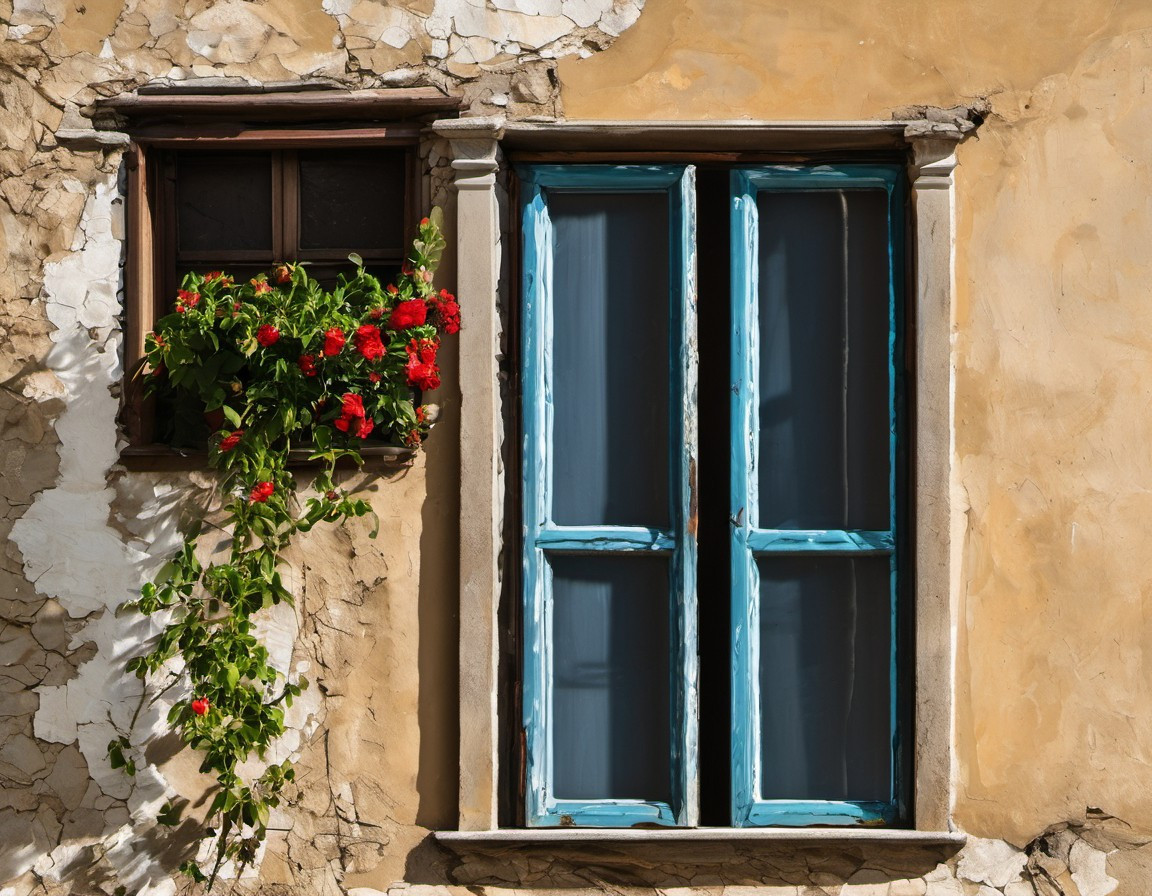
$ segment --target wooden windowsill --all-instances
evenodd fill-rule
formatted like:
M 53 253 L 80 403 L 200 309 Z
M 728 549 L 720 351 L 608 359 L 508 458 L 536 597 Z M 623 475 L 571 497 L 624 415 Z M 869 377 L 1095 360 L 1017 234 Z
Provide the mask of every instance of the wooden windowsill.
M 166 471 L 182 471 L 207 468 L 208 453 L 204 451 L 181 451 L 162 444 L 131 446 L 122 449 L 119 461 L 127 470 L 139 472 Z M 382 445 L 361 448 L 359 452 L 366 466 L 397 465 L 408 463 L 415 457 L 417 449 L 395 446 Z M 310 459 L 311 449 L 295 449 L 289 453 L 289 466 L 298 468 L 320 465 L 321 461 Z M 340 468 L 354 468 L 355 464 L 350 459 L 337 463 Z

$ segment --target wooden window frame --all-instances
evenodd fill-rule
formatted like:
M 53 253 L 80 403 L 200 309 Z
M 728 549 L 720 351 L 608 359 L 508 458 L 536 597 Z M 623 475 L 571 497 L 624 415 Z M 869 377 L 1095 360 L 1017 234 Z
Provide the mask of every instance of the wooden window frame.
M 124 359 L 125 381 L 122 396 L 121 420 L 129 444 L 121 453 L 126 458 L 170 458 L 182 455 L 154 438 L 154 402 L 144 394 L 142 374 L 145 355 L 145 338 L 168 307 L 177 286 L 175 272 L 175 205 L 172 187 L 166 185 L 163 170 L 173 150 L 245 151 L 254 150 L 289 153 L 303 149 L 374 147 L 404 148 L 407 152 L 404 207 L 403 211 L 406 239 L 413 232 L 420 180 L 419 157 L 420 126 L 412 123 L 365 127 L 320 125 L 313 127 L 278 128 L 259 126 L 210 126 L 189 123 L 181 124 L 150 124 L 132 129 L 132 140 L 126 154 L 127 184 L 126 218 L 127 242 L 125 285 Z M 284 183 L 284 165 L 279 166 L 280 190 L 273 190 L 273 215 L 282 225 L 273 229 L 274 250 L 284 250 L 286 219 L 295 217 L 292 208 L 285 207 L 282 198 L 292 193 L 291 183 Z M 367 454 L 405 453 L 401 450 L 385 446 L 364 449 Z M 228 97 L 231 109 L 235 109 L 236 99 Z
M 732 360 L 731 471 L 731 694 L 729 710 L 733 734 L 729 825 L 736 828 L 880 825 L 899 827 L 911 822 L 911 658 L 902 647 L 909 619 L 906 605 L 912 549 L 905 507 L 911 467 L 904 442 L 907 421 L 900 392 L 905 374 L 903 297 L 906 279 L 905 166 L 895 163 L 753 166 L 743 162 L 731 165 Z M 695 261 L 694 182 L 692 165 L 536 164 L 519 164 L 521 259 L 522 494 L 521 681 L 522 758 L 523 823 L 530 827 L 697 826 L 699 817 L 695 523 Z M 886 192 L 888 213 L 889 333 L 889 528 L 883 532 L 757 529 L 753 482 L 755 441 L 739 436 L 755 427 L 756 367 L 744 344 L 755 325 L 755 198 L 758 190 L 874 189 Z M 551 393 L 549 368 L 551 233 L 546 196 L 548 188 L 635 191 L 656 186 L 673 191 L 684 221 L 672 220 L 673 331 L 679 326 L 680 365 L 672 357 L 671 408 L 684 407 L 684 421 L 669 456 L 679 459 L 680 504 L 669 532 L 616 526 L 562 527 L 552 522 L 549 496 Z M 760 735 L 757 653 L 758 603 L 753 594 L 756 556 L 767 553 L 783 555 L 890 556 L 892 633 L 888 661 L 891 671 L 891 799 L 884 801 L 765 799 L 759 795 Z M 679 641 L 670 644 L 674 680 L 683 690 L 672 694 L 674 804 L 632 800 L 558 800 L 552 794 L 551 747 L 551 585 L 544 551 L 624 553 L 655 550 L 673 558 L 671 605 Z
M 524 639 L 526 644 L 523 689 L 523 721 L 526 738 L 526 824 L 541 827 L 577 825 L 624 827 L 633 825 L 690 826 L 697 824 L 696 665 L 695 460 L 695 353 L 688 348 L 694 330 L 694 185 L 691 166 L 541 166 L 521 169 L 521 186 L 524 244 L 524 326 L 522 332 L 524 446 L 523 470 L 547 471 L 524 479 L 523 499 Z M 551 320 L 552 225 L 548 215 L 548 192 L 553 189 L 569 191 L 666 193 L 669 204 L 669 243 L 671 272 L 668 297 L 671 329 L 669 403 L 671 421 L 670 526 L 665 531 L 635 526 L 559 526 L 552 519 L 551 484 Z M 631 799 L 570 800 L 555 797 L 552 769 L 551 578 L 545 553 L 662 556 L 669 558 L 669 611 L 675 639 L 670 639 L 671 802 Z
M 766 166 L 734 168 L 731 175 L 732 315 L 731 479 L 730 483 L 732 648 L 732 823 L 737 827 L 871 824 L 900 825 L 909 822 L 909 780 L 908 658 L 900 647 L 905 623 L 906 557 L 914 552 L 905 535 L 909 464 L 905 449 L 906 415 L 903 408 L 905 242 L 903 169 L 894 165 L 841 164 L 815 166 Z M 888 528 L 884 530 L 760 529 L 756 481 L 759 441 L 745 435 L 759 432 L 759 353 L 755 351 L 759 284 L 755 254 L 759 247 L 758 195 L 763 192 L 865 190 L 883 191 L 887 198 L 888 340 Z M 889 557 L 889 694 L 890 798 L 884 801 L 780 799 L 761 793 L 762 737 L 759 650 L 760 615 L 758 558 L 860 557 Z

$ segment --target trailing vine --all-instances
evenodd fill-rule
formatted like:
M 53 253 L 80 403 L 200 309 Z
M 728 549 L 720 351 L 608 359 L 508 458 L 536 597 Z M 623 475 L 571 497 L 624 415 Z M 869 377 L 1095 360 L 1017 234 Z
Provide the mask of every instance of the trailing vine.
M 185 535 L 183 545 L 128 607 L 145 615 L 164 613 L 165 625 L 152 649 L 130 661 L 128 669 L 142 679 L 161 675 L 191 696 L 173 706 L 167 720 L 187 744 L 204 755 L 200 771 L 215 775 L 217 788 L 207 814 L 205 836 L 217 838 L 208 870 L 189 860 L 180 870 L 211 887 L 225 862 L 248 865 L 266 836 L 269 814 L 295 773 L 290 761 L 267 765 L 257 776 L 243 774 L 248 758 L 264 759 L 271 744 L 285 732 L 285 711 L 308 683 L 274 667 L 253 623 L 259 611 L 294 600 L 281 575 L 284 553 L 295 537 L 321 523 L 337 524 L 373 513 L 371 504 L 334 484 L 338 462 L 363 463 L 360 450 L 369 437 L 418 447 L 430 424 L 428 408 L 413 401 L 414 393 L 440 386 L 436 355 L 441 336 L 459 330 L 459 305 L 448 291 L 435 289 L 432 279 L 444 247 L 438 209 L 420 223 L 419 234 L 396 282 L 385 286 L 353 255 L 356 272 L 329 291 L 308 275 L 305 264 L 285 264 L 242 284 L 220 271 L 186 276 L 172 313 L 160 319 L 146 341 L 148 388 L 194 402 L 222 425 L 208 440 L 208 465 L 219 473 L 215 487 L 222 500 L 222 528 L 229 533 L 227 557 L 206 561 L 198 544 L 203 520 Z M 301 449 L 320 467 L 302 501 L 289 465 L 290 452 Z M 130 741 L 124 736 L 108 745 L 111 764 L 135 773 Z M 167 805 L 158 820 L 174 825 L 178 813 Z

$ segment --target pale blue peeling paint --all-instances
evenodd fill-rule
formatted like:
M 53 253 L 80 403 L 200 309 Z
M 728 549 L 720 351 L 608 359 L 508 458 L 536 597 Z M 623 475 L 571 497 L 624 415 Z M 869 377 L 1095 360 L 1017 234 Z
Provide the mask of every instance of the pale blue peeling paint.
M 691 476 L 695 469 L 695 326 L 694 189 L 691 170 L 683 166 L 538 166 L 519 167 L 523 193 L 523 478 L 524 659 L 523 714 L 527 751 L 526 816 L 529 826 L 629 826 L 637 824 L 690 825 L 696 824 L 697 774 L 696 563 Z M 670 293 L 671 329 L 668 351 L 671 371 L 669 427 L 671 530 L 610 526 L 555 526 L 551 512 L 553 395 L 552 390 L 552 288 L 553 228 L 548 215 L 548 193 L 563 190 L 599 192 L 665 192 L 669 198 Z M 554 795 L 552 705 L 552 586 L 548 552 L 628 555 L 636 552 L 667 554 L 671 559 L 669 648 L 671 676 L 672 805 L 659 800 L 557 800 Z
M 896 653 L 898 613 L 897 501 L 899 434 L 902 415 L 897 391 L 901 382 L 903 256 L 902 170 L 897 166 L 865 165 L 799 167 L 778 165 L 735 170 L 731 174 L 732 293 L 731 474 L 732 625 L 732 821 L 736 826 L 889 823 L 908 817 L 898 725 L 899 678 Z M 881 189 L 888 195 L 889 225 L 889 529 L 880 531 L 842 530 L 760 530 L 757 499 L 759 378 L 758 269 L 758 225 L 757 194 L 764 190 L 820 190 Z M 891 800 L 883 802 L 772 800 L 761 792 L 760 586 L 757 556 L 815 555 L 849 556 L 889 555 L 891 588 L 890 719 L 892 758 Z

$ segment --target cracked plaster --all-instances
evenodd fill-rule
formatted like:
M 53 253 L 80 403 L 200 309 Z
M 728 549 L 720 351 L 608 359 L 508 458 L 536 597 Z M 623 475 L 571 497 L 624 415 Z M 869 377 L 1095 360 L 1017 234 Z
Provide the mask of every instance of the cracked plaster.
M 167 0 L 0 1 L 0 416 L 0 538 L 0 775 L 0 896 L 129 891 L 166 894 L 181 835 L 161 836 L 150 821 L 162 799 L 204 787 L 193 766 L 157 737 L 164 712 L 119 671 L 149 628 L 112 612 L 174 543 L 182 503 L 203 489 L 197 478 L 127 474 L 114 468 L 121 226 L 115 148 L 73 153 L 53 141 L 71 109 L 148 81 L 232 77 L 247 83 L 321 78 L 350 86 L 431 84 L 462 93 L 473 112 L 493 106 L 514 116 L 572 114 L 581 116 L 804 117 L 879 115 L 912 102 L 948 107 L 965 98 L 992 96 L 994 113 L 978 145 L 962 149 L 963 294 L 959 399 L 966 484 L 974 506 L 964 644 L 960 820 L 984 835 L 933 868 L 908 867 L 906 859 L 838 854 L 741 860 L 722 867 L 598 859 L 595 867 L 556 855 L 451 858 L 423 842 L 428 828 L 452 824 L 451 745 L 451 685 L 431 686 L 455 633 L 429 645 L 428 583 L 443 560 L 451 501 L 424 479 L 424 466 L 451 468 L 451 451 L 434 446 L 425 462 L 379 483 L 377 501 L 422 509 L 390 517 L 378 543 L 359 531 L 323 534 L 291 560 L 304 594 L 301 611 L 272 621 L 278 651 L 314 682 L 292 713 L 297 735 L 279 748 L 299 758 L 301 779 L 277 819 L 258 878 L 264 893 L 461 896 L 472 889 L 604 892 L 625 884 L 665 894 L 907 896 L 1099 896 L 1152 879 L 1146 787 L 1109 785 L 1109 779 L 1139 782 L 1148 762 L 1124 753 L 1125 775 L 1109 770 L 1120 744 L 1148 743 L 1140 718 L 1140 616 L 1125 615 L 1142 583 L 1140 569 L 1114 568 L 1102 532 L 1116 532 L 1142 563 L 1145 509 L 1123 484 L 1148 478 L 1100 459 L 1148 441 L 1133 384 L 1146 381 L 1132 298 L 1147 279 L 1139 258 L 1149 235 L 1141 209 L 1097 200 L 1129 194 L 1149 119 L 1142 86 L 1151 67 L 1146 9 L 1134 3 L 1088 4 L 1033 17 L 983 16 L 966 31 L 969 9 L 942 3 L 933 12 L 952 26 L 918 30 L 907 4 L 893 3 L 885 18 L 901 27 L 870 33 L 875 9 L 815 2 L 800 10 L 759 3 L 751 21 L 734 28 L 731 5 L 665 4 L 642 15 L 639 0 L 423 0 L 387 5 L 358 0 L 171 3 Z M 1080 493 L 1037 452 L 1050 480 L 1022 475 L 1037 444 L 1076 443 L 1083 433 L 1089 448 L 1068 462 L 1086 485 L 1068 540 L 1053 537 L 1045 494 Z M 1067 595 L 1069 583 L 1111 614 L 1090 640 L 1123 634 L 1115 653 L 1055 645 L 1050 625 L 1074 640 L 1095 623 Z M 115 731 L 130 731 L 151 760 L 134 782 L 108 768 L 103 752 Z M 1007 668 L 1023 683 L 1059 676 L 1062 702 L 1055 716 L 1034 685 L 1021 698 L 998 687 Z M 1040 804 L 1012 798 L 1013 776 L 1047 796 L 1020 768 L 1073 784 Z M 1131 826 L 1093 810 L 1032 835 L 1108 787 Z M 1033 434 L 1028 415 L 1014 414 L 1009 437 L 987 408 L 1042 408 L 1042 425 Z M 1120 367 L 1124 378 L 1097 377 L 1093 400 L 1061 383 Z M 433 193 L 446 191 L 445 147 L 431 145 Z M 1044 381 L 1032 345 L 1061 361 Z M 1074 731 L 1037 746 L 1036 731 Z M 1006 64 L 1003 43 L 1029 47 Z M 1061 669 L 1036 658 L 1063 649 Z M 1105 403 L 1108 420 L 1095 418 L 1093 401 Z M 1052 307 L 1061 320 L 1029 317 Z

